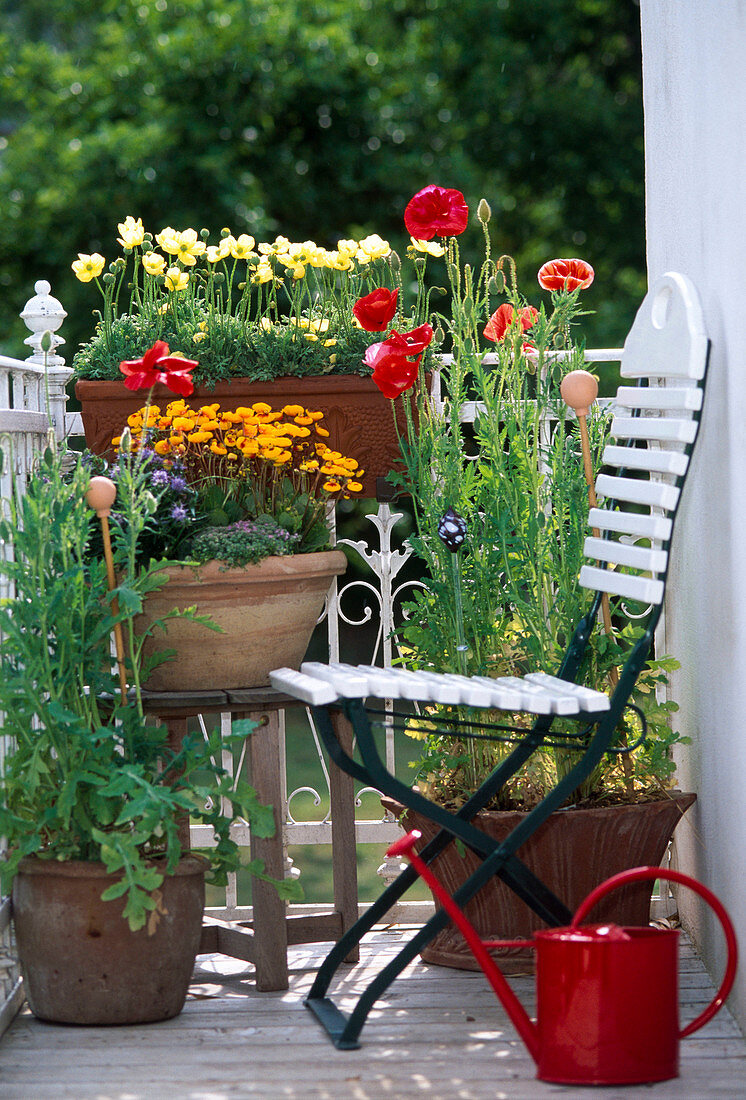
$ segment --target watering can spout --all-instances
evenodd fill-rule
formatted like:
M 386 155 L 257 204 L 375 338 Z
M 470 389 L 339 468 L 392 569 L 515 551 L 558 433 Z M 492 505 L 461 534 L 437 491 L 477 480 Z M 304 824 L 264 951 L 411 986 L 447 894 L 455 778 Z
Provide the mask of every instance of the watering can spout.
M 422 834 L 417 830 L 412 830 L 389 847 L 387 856 L 406 856 L 421 876 L 426 881 L 439 901 L 459 928 L 498 998 L 525 1044 L 531 1056 L 538 1065 L 539 1047 L 538 1028 L 531 1020 L 488 951 L 489 944 L 483 943 L 473 927 L 414 849 Z M 526 947 L 525 940 L 514 945 Z M 501 942 L 501 946 L 510 946 L 507 942 Z

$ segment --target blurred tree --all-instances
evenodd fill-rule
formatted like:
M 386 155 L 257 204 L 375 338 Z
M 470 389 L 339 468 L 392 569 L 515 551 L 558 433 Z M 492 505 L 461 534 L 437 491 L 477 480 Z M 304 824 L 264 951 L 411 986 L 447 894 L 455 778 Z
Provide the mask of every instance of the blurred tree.
M 0 41 L 0 203 L 4 212 L 0 244 L 0 349 L 17 356 L 25 331 L 16 317 L 37 278 L 46 277 L 70 314 L 63 331 L 68 359 L 92 328 L 93 294 L 74 279 L 69 266 L 78 251 L 114 255 L 117 222 L 132 213 L 156 231 L 167 225 L 286 236 L 332 245 L 338 237 L 378 232 L 400 248 L 405 242 L 401 213 L 410 195 L 430 181 L 462 189 L 473 210 L 483 193 L 492 204 L 495 248 L 516 255 L 525 292 L 539 299 L 533 273 L 547 257 L 580 254 L 594 265 L 598 276 L 585 301 L 596 313 L 587 326 L 590 343 L 619 343 L 644 289 L 643 168 L 639 12 L 631 0 L 289 0 L 0 0 L 5 16 Z

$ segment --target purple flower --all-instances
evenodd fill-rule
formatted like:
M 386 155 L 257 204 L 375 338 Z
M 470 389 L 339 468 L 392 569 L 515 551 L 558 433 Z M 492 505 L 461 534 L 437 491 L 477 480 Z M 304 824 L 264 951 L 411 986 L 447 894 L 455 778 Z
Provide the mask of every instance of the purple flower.
M 183 505 L 177 504 L 172 507 L 170 515 L 173 520 L 182 521 L 187 518 L 187 510 Z
M 185 478 L 180 476 L 172 476 L 170 479 L 170 488 L 176 492 L 184 492 L 188 486 Z
M 164 486 L 168 484 L 168 475 L 166 471 L 162 469 L 158 469 L 152 474 L 151 481 L 154 486 Z

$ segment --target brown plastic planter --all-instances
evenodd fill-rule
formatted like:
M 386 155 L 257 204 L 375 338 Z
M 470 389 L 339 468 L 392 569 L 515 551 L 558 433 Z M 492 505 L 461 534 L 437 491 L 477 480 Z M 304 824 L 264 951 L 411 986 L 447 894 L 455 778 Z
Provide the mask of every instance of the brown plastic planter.
M 377 478 L 384 477 L 395 467 L 399 452 L 391 401 L 383 396 L 371 378 L 352 375 L 326 375 L 302 378 L 288 376 L 269 382 L 253 382 L 241 377 L 211 388 L 197 386 L 187 402 L 195 406 L 217 402 L 227 411 L 262 400 L 276 408 L 289 403 L 324 412 L 324 426 L 330 433 L 329 446 L 354 459 L 364 468 L 363 497 L 377 496 Z M 145 392 L 131 393 L 122 382 L 82 380 L 75 384 L 75 394 L 80 402 L 87 446 L 98 455 L 110 451 L 112 437 L 121 433 L 128 416 L 144 405 Z M 164 409 L 177 396 L 163 387 L 156 386 L 151 400 Z

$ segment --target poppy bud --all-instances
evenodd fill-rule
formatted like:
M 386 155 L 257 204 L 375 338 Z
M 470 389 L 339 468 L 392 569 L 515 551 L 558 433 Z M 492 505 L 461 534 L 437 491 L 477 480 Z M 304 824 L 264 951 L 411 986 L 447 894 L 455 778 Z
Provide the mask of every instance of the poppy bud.
M 390 251 L 388 258 L 392 271 L 396 272 L 401 269 L 401 260 L 397 252 L 393 250 Z
M 491 294 L 500 294 L 504 292 L 505 288 L 505 278 L 502 271 L 497 271 L 490 279 L 488 283 L 488 289 Z
M 210 235 L 210 231 L 208 229 L 204 228 L 200 230 L 200 236 L 203 240 L 207 240 L 208 239 Z
M 488 223 L 491 218 L 491 209 L 486 199 L 482 198 L 478 204 L 477 213 L 479 220 L 484 224 Z
M 113 273 L 108 272 L 103 275 L 103 283 L 111 283 L 115 281 L 115 277 Z
M 464 542 L 467 531 L 466 523 L 462 517 L 450 506 L 439 522 L 437 530 L 438 536 L 446 548 L 452 552 L 456 552 Z

